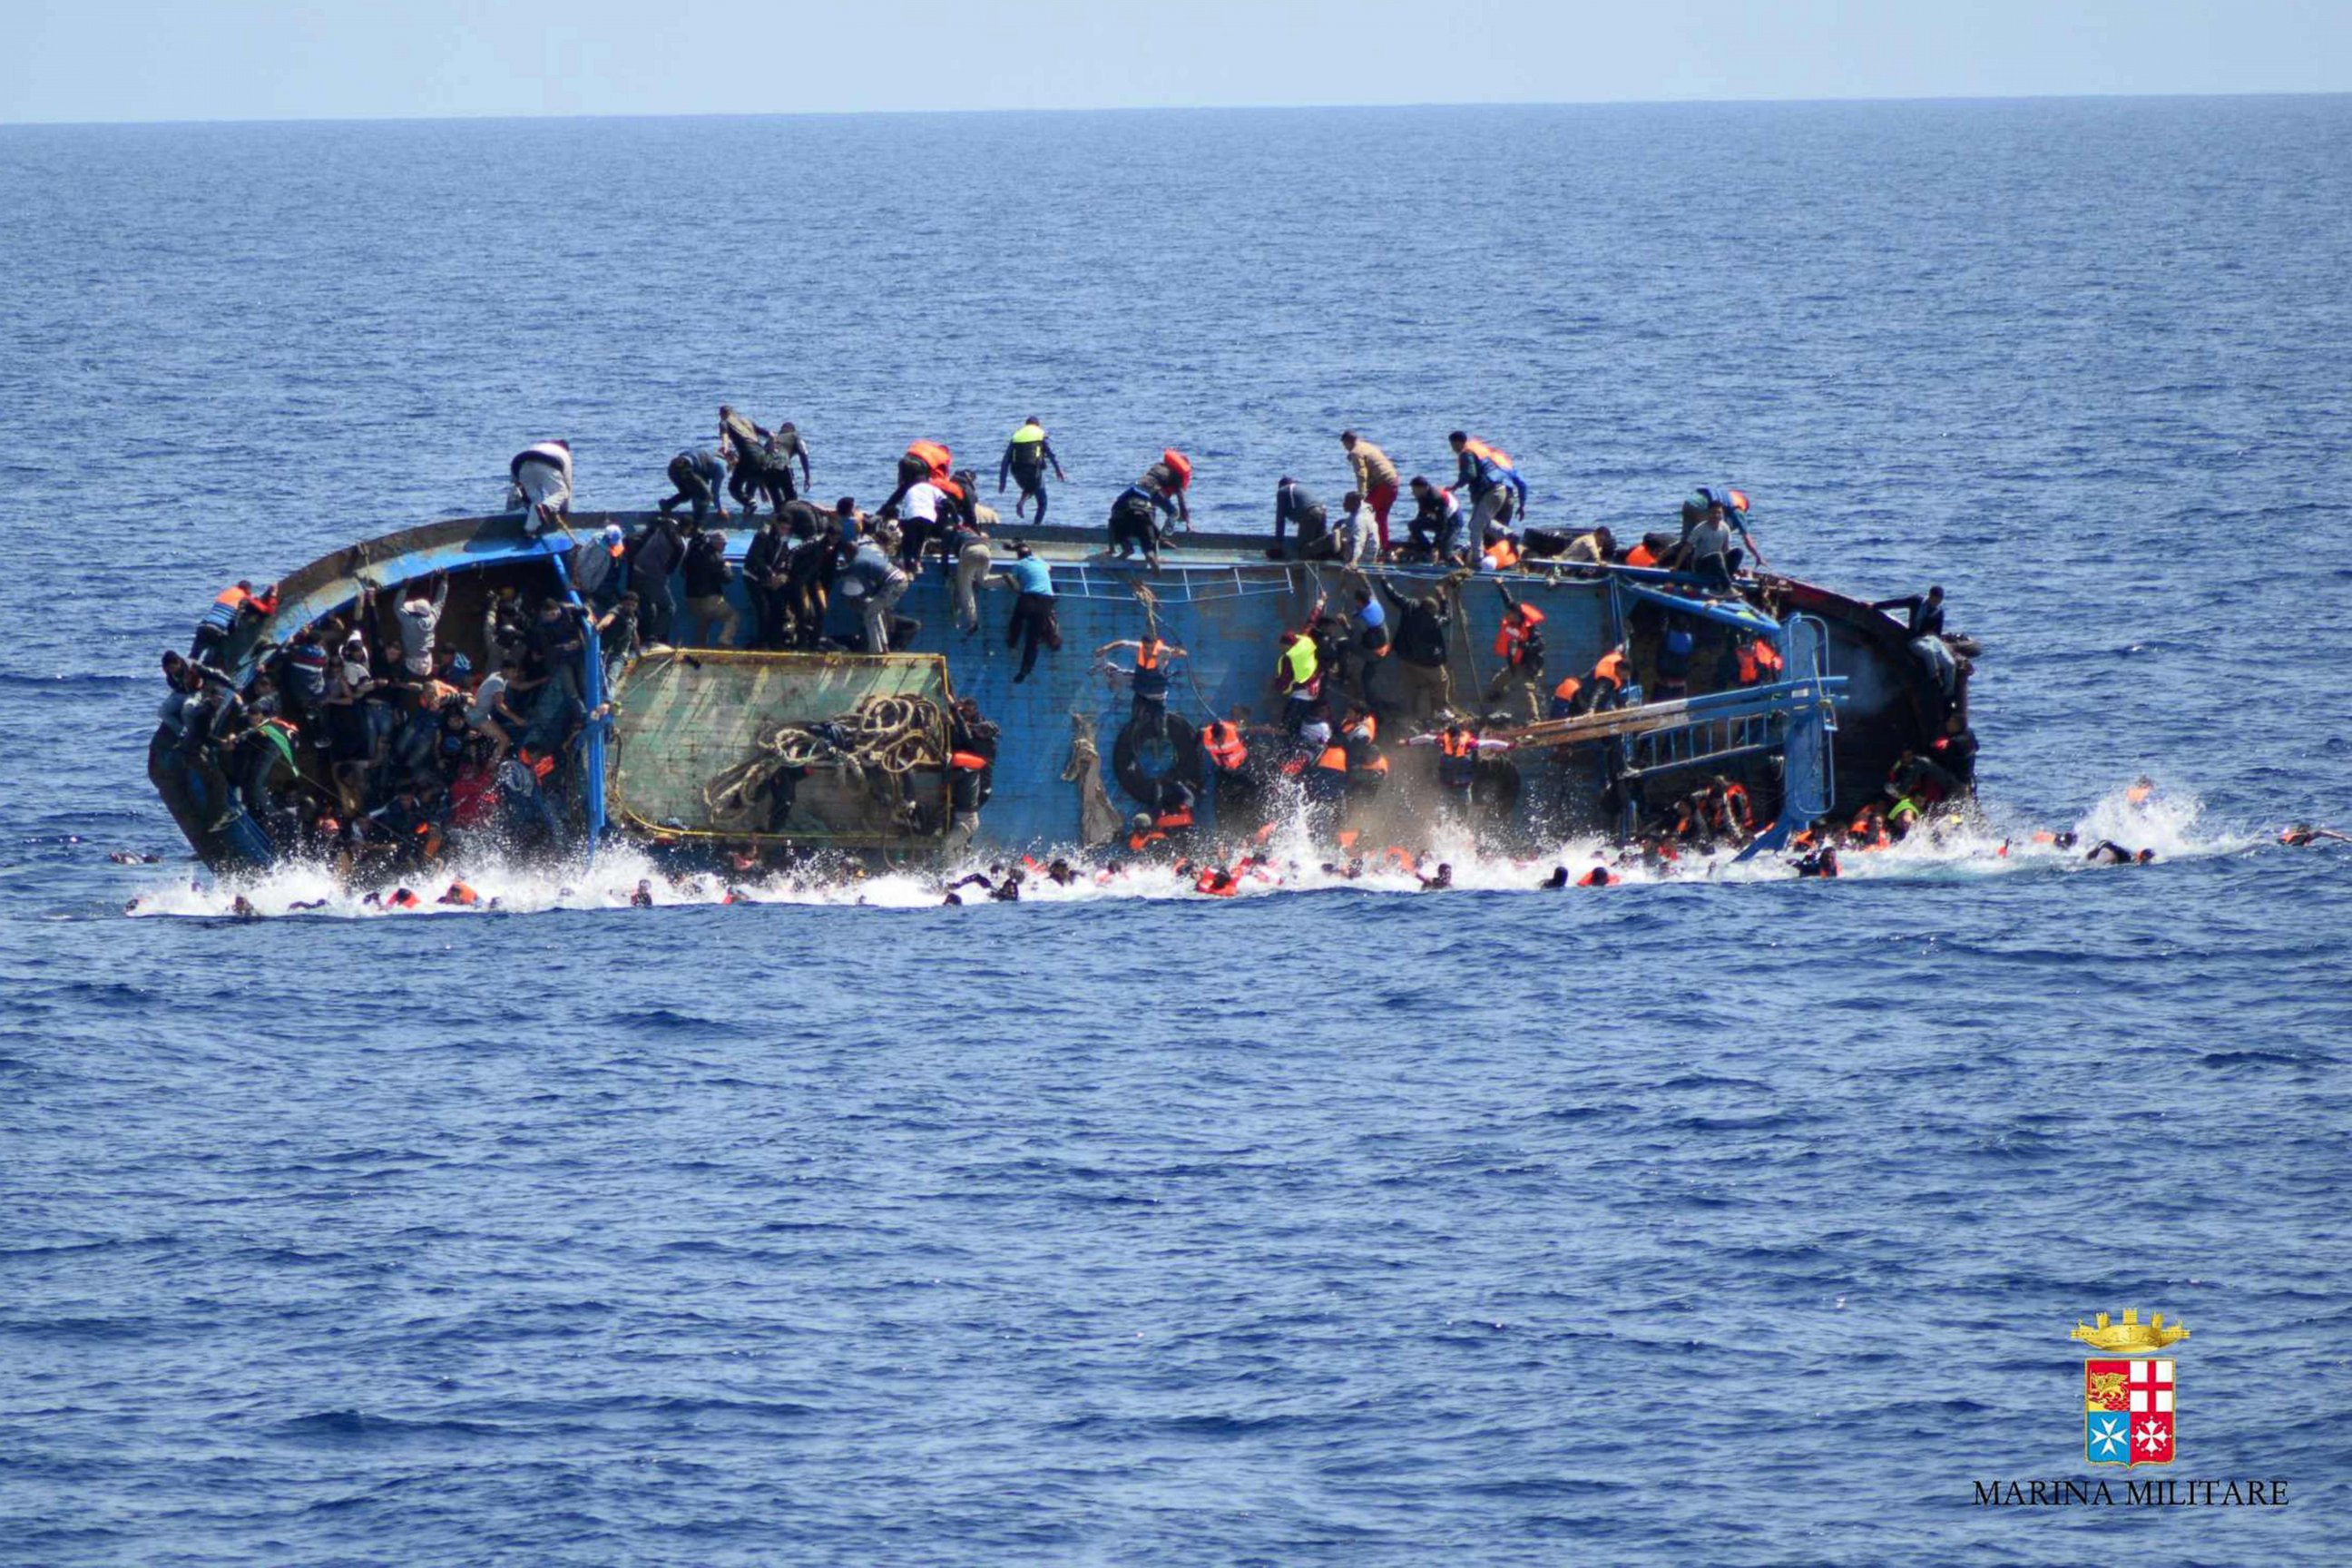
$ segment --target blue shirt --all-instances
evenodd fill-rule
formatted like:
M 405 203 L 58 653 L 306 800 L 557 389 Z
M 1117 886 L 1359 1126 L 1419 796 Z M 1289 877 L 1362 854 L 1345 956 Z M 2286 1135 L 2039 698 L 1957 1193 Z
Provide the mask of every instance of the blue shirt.
M 1017 557 L 1006 565 L 1006 574 L 1021 593 L 1054 597 L 1050 567 L 1046 562 L 1033 555 L 1028 557 Z
M 1385 625 L 1386 608 L 1377 598 L 1359 606 L 1356 612 L 1356 618 L 1366 627 L 1381 627 Z

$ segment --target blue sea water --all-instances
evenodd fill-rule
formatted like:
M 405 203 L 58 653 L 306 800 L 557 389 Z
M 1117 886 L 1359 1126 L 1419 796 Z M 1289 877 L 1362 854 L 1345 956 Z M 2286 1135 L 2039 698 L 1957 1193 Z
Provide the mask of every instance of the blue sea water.
M 0 1563 L 1310 1563 L 2326 1561 L 2346 1527 L 2352 848 L 2276 847 L 2283 821 L 2352 822 L 2345 651 L 2351 643 L 2352 100 L 2309 99 L 0 130 Z M 821 493 L 877 493 L 910 436 L 990 456 L 1020 416 L 1044 415 L 1074 476 L 1056 505 L 1089 517 L 1164 444 L 1197 453 L 1208 521 L 1254 526 L 1282 471 L 1339 489 L 1343 424 L 1432 470 L 1455 425 L 1508 446 L 1550 520 L 1661 520 L 1696 482 L 1742 483 L 1776 566 L 1874 595 L 1941 584 L 1987 651 L 1975 690 L 1987 831 L 1828 886 L 1768 879 L 1534 894 L 1542 868 L 1469 867 L 1466 891 L 1299 890 L 1220 903 L 1142 895 L 940 910 L 913 885 L 737 908 L 602 909 L 625 882 L 513 877 L 502 915 L 226 921 L 142 781 L 155 660 L 216 589 L 410 521 L 488 508 L 519 445 L 569 435 L 589 505 L 643 505 L 723 398 L 810 434 Z M 2084 1477 L 2076 1321 L 2130 1306 L 2182 1321 L 2179 1476 L 2285 1479 L 2283 1510 L 1979 1508 L 1974 1481 Z M 2161 850 L 2155 867 L 2102 872 L 1998 841 L 2076 823 Z

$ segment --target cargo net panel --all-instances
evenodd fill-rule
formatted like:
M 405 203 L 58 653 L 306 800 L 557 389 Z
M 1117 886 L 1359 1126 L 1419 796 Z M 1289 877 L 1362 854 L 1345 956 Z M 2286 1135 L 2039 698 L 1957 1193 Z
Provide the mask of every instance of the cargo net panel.
M 949 827 L 949 689 L 945 661 L 939 655 L 818 655 L 662 649 L 637 658 L 615 680 L 607 805 L 613 821 L 637 835 L 746 843 L 886 847 L 939 840 Z

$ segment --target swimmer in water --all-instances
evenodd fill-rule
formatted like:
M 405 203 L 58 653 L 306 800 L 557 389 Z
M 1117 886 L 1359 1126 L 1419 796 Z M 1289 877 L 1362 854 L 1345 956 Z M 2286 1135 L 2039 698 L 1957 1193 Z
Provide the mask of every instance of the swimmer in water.
M 2153 848 L 2144 848 L 2134 852 L 2110 840 L 2103 840 L 2085 854 L 2085 859 L 2095 864 L 2122 865 L 2152 863 L 2157 858 Z
M 2078 835 L 2071 830 L 2057 832 L 2036 830 L 2032 836 L 2032 842 L 2039 846 L 2045 846 L 2063 850 L 2072 850 L 2079 841 Z
M 655 908 L 655 900 L 649 879 L 640 879 L 631 896 L 630 900 L 631 908 Z
M 1438 865 L 1434 877 L 1418 877 L 1423 890 L 1440 890 L 1450 889 L 1453 886 L 1453 868 L 1450 862 Z
M 160 863 L 162 857 L 153 854 L 119 850 L 109 854 L 108 860 L 111 863 L 119 865 L 144 865 Z
M 2352 843 L 2352 836 L 2336 830 L 2318 827 L 2306 824 L 2295 824 L 2282 828 L 2278 835 L 2278 842 L 2288 847 L 2305 847 L 2323 840 Z
M 2148 804 L 2154 794 L 2156 787 L 2151 778 L 2143 773 L 2126 791 L 2126 803 L 2134 807 L 2142 807 Z

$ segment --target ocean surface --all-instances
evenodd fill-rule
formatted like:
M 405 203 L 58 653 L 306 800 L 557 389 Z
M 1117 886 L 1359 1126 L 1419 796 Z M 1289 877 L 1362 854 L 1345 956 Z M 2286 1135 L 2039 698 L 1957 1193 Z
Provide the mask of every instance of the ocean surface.
M 2341 1560 L 2352 1396 L 2352 847 L 2281 848 L 2283 822 L 2351 824 L 2352 99 L 2314 99 L 0 129 L 0 1561 L 17 1564 L 2274 1562 Z M 1055 511 L 1091 518 L 1164 445 L 1196 453 L 1204 521 L 1255 527 L 1284 471 L 1338 492 L 1344 425 L 1433 474 L 1458 425 L 1517 454 L 1543 520 L 1662 524 L 1695 483 L 1742 484 L 1774 565 L 1872 596 L 1942 585 L 1985 653 L 1975 690 L 1987 826 L 1945 848 L 1871 858 L 1843 883 L 1697 878 L 1557 895 L 1528 890 L 1549 867 L 1464 862 L 1465 891 L 1307 888 L 1213 904 L 1156 888 L 953 910 L 920 885 L 631 911 L 627 858 L 567 879 L 491 871 L 501 914 L 229 920 L 143 781 L 156 665 L 226 580 L 268 577 L 395 525 L 491 508 L 520 445 L 568 435 L 586 505 L 646 505 L 722 399 L 808 433 L 821 493 L 877 497 L 912 436 L 992 460 L 1014 422 L 1041 414 L 1073 476 Z M 2133 1307 L 2179 1321 L 2179 1478 L 2284 1479 L 2286 1508 L 1982 1508 L 1974 1482 L 2084 1477 L 2077 1321 Z M 2095 871 L 2025 837 L 2074 825 L 2160 851 L 2153 867 Z M 272 912 L 313 889 L 284 878 L 254 891 Z

